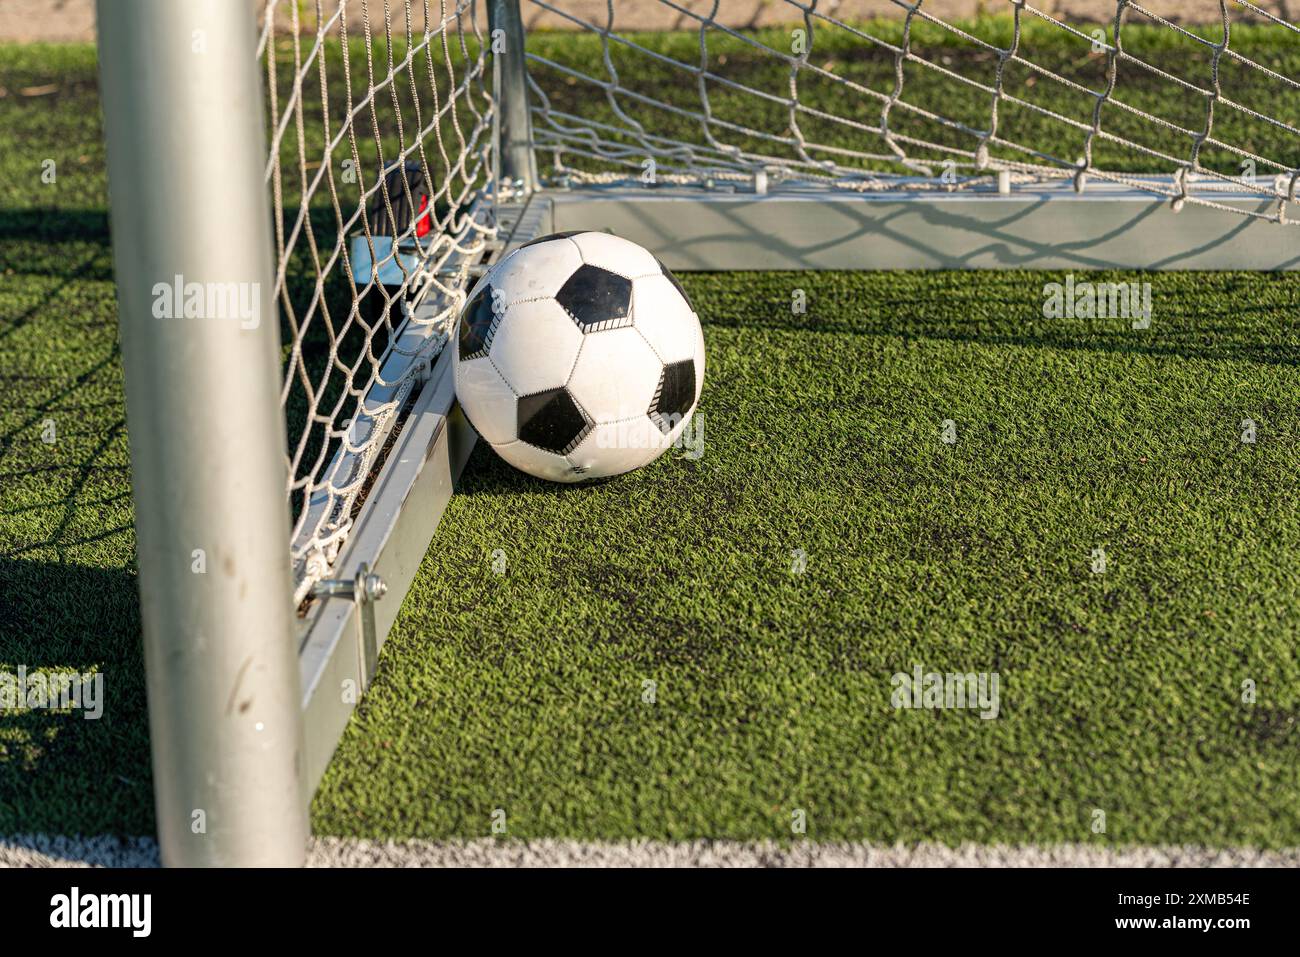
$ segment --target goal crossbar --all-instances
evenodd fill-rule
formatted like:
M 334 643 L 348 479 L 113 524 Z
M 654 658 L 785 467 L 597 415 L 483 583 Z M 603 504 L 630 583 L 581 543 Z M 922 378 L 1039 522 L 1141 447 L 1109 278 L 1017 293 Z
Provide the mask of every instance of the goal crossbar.
M 540 194 L 550 202 L 553 231 L 608 230 L 646 246 L 672 269 L 681 271 L 937 269 L 1138 270 L 1289 270 L 1300 268 L 1300 230 L 1281 228 L 1263 218 L 1275 204 L 1248 193 L 1216 193 L 1213 204 L 1189 206 L 1175 213 L 1162 195 L 1177 195 L 1175 184 L 1166 176 L 1139 190 L 1117 183 L 1095 182 L 1081 195 L 1068 182 L 1042 183 L 1000 193 L 996 185 L 955 192 L 898 188 L 873 192 L 827 192 L 799 185 L 778 186 L 759 193 L 752 188 L 723 191 L 671 186 L 652 190 L 618 185 Z

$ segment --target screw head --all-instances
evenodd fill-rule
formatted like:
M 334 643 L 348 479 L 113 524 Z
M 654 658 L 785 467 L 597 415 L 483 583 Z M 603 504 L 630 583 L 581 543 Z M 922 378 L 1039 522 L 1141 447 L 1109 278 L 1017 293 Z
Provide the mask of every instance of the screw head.
M 367 599 L 374 601 L 380 599 L 387 593 L 388 587 L 381 577 L 373 573 L 365 576 L 363 586 Z

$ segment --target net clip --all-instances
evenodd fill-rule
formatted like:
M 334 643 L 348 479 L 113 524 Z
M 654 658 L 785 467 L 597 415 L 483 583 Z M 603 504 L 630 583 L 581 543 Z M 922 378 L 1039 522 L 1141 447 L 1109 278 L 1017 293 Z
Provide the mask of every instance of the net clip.
M 374 604 L 387 593 L 387 585 L 380 576 L 371 572 L 368 563 L 362 562 L 354 579 L 325 579 L 317 582 L 312 591 L 314 597 L 340 597 L 349 599 L 358 605 L 358 655 L 360 690 L 365 690 L 373 677 L 377 666 L 378 645 L 374 609 Z

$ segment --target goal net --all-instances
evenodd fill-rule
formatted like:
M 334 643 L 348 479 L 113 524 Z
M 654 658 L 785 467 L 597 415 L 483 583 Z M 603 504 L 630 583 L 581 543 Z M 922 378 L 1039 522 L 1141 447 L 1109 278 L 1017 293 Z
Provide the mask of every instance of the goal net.
M 1243 0 L 1193 2 L 1196 18 L 1174 21 L 1185 5 L 1096 0 L 1076 19 L 1015 0 L 986 4 L 977 18 L 953 16 L 954 4 L 896 0 L 752 4 L 723 0 L 526 0 L 520 6 L 527 32 L 526 104 L 542 190 L 679 187 L 761 194 L 777 186 L 838 193 L 995 192 L 1051 182 L 1085 192 L 1099 183 L 1119 184 L 1180 207 L 1192 204 L 1285 224 L 1300 175 L 1300 83 L 1293 76 L 1300 31 L 1274 9 Z M 524 184 L 498 182 L 494 134 L 503 105 L 493 77 L 505 48 L 491 21 L 495 0 L 319 0 L 311 4 L 268 0 L 260 46 L 267 86 L 271 143 L 266 175 L 275 203 L 276 281 L 286 342 L 283 405 L 288 428 L 296 597 L 301 602 L 331 567 L 413 392 L 439 352 L 475 270 L 498 249 L 496 204 Z
M 412 393 L 441 349 L 472 268 L 493 241 L 491 72 L 484 14 L 472 0 L 414 3 L 356 0 L 309 4 L 270 0 L 263 14 L 259 54 L 264 63 L 271 131 L 267 175 L 274 202 L 276 284 L 286 349 L 282 399 L 289 435 L 289 487 L 296 603 L 307 598 L 314 583 L 326 575 L 345 540 L 383 450 L 393 438 Z
M 652 5 L 531 0 L 529 5 L 592 39 L 586 46 L 559 35 L 530 37 L 529 55 L 534 135 L 554 177 L 567 182 L 651 181 L 721 184 L 790 180 L 849 190 L 962 189 L 993 185 L 1000 170 L 1013 182 L 1108 180 L 1165 196 L 1173 202 L 1217 205 L 1216 193 L 1248 194 L 1272 204 L 1247 214 L 1281 221 L 1296 184 L 1297 81 L 1233 49 L 1234 33 L 1265 31 L 1275 52 L 1300 42 L 1297 26 L 1246 0 L 1217 3 L 1214 21 L 1184 26 L 1128 0 L 1085 4 L 1096 22 L 1067 22 L 1026 2 L 989 3 L 979 20 L 947 22 L 920 0 L 854 4 L 786 1 L 765 6 L 768 18 L 788 21 L 765 29 L 737 29 L 738 4 L 661 2 L 682 32 L 669 36 L 621 31 L 620 12 Z M 853 22 L 838 14 L 845 6 L 875 19 Z

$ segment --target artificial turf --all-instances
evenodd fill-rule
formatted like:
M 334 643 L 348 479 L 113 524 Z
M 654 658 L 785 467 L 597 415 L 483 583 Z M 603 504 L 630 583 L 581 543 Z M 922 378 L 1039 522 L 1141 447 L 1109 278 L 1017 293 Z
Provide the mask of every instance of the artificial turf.
M 521 477 L 483 448 L 475 454 L 384 653 L 379 677 L 347 732 L 314 805 L 315 828 L 337 835 L 450 837 L 488 834 L 500 808 L 514 837 L 789 838 L 794 811 L 806 811 L 807 836 L 819 839 L 1131 842 L 1292 845 L 1300 838 L 1297 742 L 1300 515 L 1294 495 L 1300 392 L 1293 278 L 1242 274 L 1153 276 L 1153 330 L 1137 333 L 1121 322 L 1044 321 L 1040 274 L 713 274 L 684 280 L 706 324 L 710 364 L 701 406 L 706 450 L 697 461 L 673 452 L 644 471 L 592 488 L 558 488 Z M 917 666 L 940 672 L 998 672 L 1001 714 L 892 709 L 890 676 Z M 808 314 L 791 315 L 793 286 L 808 291 Z M 1254 444 L 1241 442 L 1241 419 L 1259 423 Z M 942 420 L 956 423 L 957 443 L 941 442 Z M 1109 557 L 1105 573 L 1092 571 L 1096 547 Z M 1254 705 L 1241 702 L 1245 680 L 1258 688 Z M 794 549 L 806 553 L 806 570 L 794 573 Z
M 475 453 L 382 656 L 380 673 L 344 737 L 312 808 L 317 832 L 347 836 L 467 837 L 492 833 L 497 809 L 510 837 L 792 837 L 792 814 L 806 813 L 806 836 L 818 839 L 1149 842 L 1293 846 L 1300 843 L 1300 625 L 1300 514 L 1294 495 L 1300 419 L 1300 337 L 1294 327 L 1300 284 L 1293 276 L 1233 273 L 1088 276 L 1152 284 L 1153 326 L 1143 332 L 1120 320 L 1044 319 L 1042 286 L 1061 275 L 987 272 L 685 275 L 681 278 L 704 320 L 709 366 L 700 410 L 705 453 L 696 460 L 673 451 L 643 471 L 592 487 L 553 487 L 516 474 L 482 447 Z M 149 833 L 152 817 L 126 441 L 93 52 L 81 47 L 0 47 L 0 616 L 0 668 L 103 670 L 110 702 L 102 721 L 34 711 L 0 716 L 0 832 Z M 1000 714 L 892 709 L 890 676 L 918 664 L 931 671 L 998 672 Z M 56 159 L 57 181 L 41 181 L 43 159 Z M 1254 443 L 1241 442 L 1244 418 L 1258 423 Z M 807 312 L 792 311 L 793 290 L 806 292 Z M 1098 547 L 1109 559 L 1104 574 L 1091 570 Z M 943 420 L 953 421 L 957 442 L 942 442 Z

